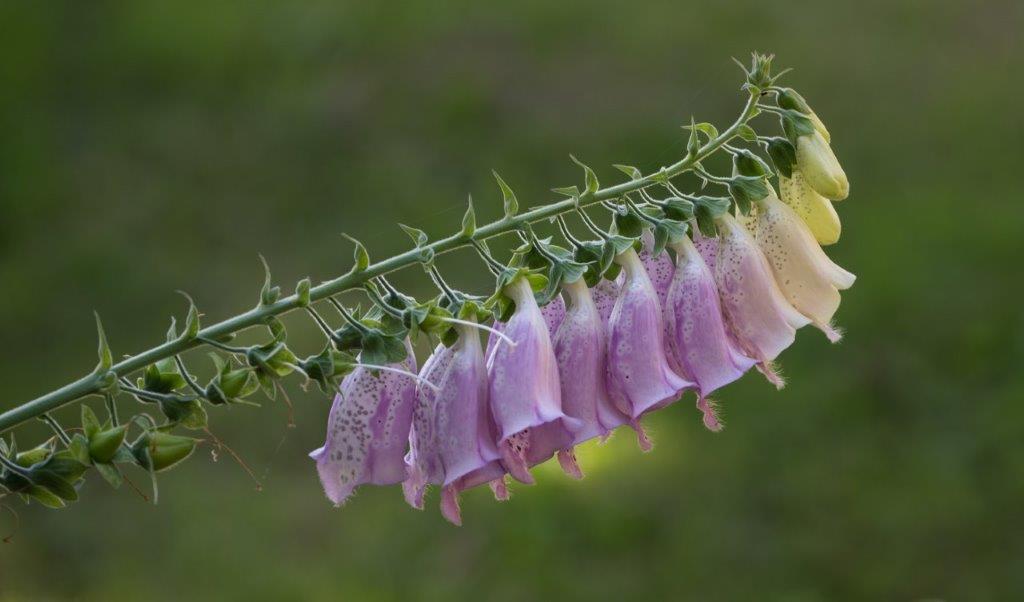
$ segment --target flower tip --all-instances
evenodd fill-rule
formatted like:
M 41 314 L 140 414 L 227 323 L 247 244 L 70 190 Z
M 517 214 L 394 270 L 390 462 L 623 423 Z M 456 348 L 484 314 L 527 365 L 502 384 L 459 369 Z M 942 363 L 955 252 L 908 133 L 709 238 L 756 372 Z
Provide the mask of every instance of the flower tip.
M 462 526 L 461 511 L 458 498 L 458 494 L 453 486 L 448 486 L 443 489 L 440 505 L 440 509 L 443 517 L 455 526 Z
M 424 499 L 425 487 L 419 486 L 411 482 L 411 479 L 403 482 L 402 486 L 404 498 L 408 505 L 415 509 L 420 510 L 424 510 Z
M 570 449 L 571 450 L 559 450 L 557 454 L 559 463 L 566 475 L 576 480 L 581 480 L 584 476 L 582 471 L 575 456 L 574 451 Z
M 489 486 L 491 489 L 496 500 L 502 502 L 509 500 L 510 495 L 505 478 L 503 476 L 489 482 Z
M 696 406 L 698 410 L 702 412 L 703 416 L 703 424 L 709 431 L 717 433 L 724 429 L 724 424 L 718 415 L 718 406 L 714 401 L 707 398 L 702 397 L 698 399 Z
M 501 442 L 500 447 L 501 461 L 508 473 L 514 478 L 524 484 L 531 485 L 535 483 L 534 479 L 528 468 L 525 458 L 521 449 L 516 449 L 516 445 L 511 439 Z
M 756 366 L 759 372 L 761 372 L 764 377 L 779 390 L 783 389 L 786 383 L 783 377 L 778 373 L 777 369 L 772 362 L 764 361 L 758 363 Z
M 835 344 L 841 341 L 843 337 L 843 333 L 841 329 L 835 327 L 828 323 L 824 324 L 816 324 L 814 325 L 823 332 L 831 343 Z
M 644 427 L 640 424 L 639 420 L 635 420 L 630 424 L 636 433 L 638 444 L 642 452 L 646 453 L 651 451 L 653 448 L 653 444 Z

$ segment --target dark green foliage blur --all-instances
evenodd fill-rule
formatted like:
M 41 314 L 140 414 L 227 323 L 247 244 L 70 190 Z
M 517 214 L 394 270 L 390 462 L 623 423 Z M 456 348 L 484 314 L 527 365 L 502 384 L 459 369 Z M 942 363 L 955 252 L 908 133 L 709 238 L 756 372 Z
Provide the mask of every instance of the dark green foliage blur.
M 729 428 L 717 436 L 704 430 L 690 398 L 649 419 L 657 447 L 645 456 L 625 432 L 580 454 L 587 479 L 575 484 L 547 465 L 535 487 L 514 486 L 512 501 L 498 505 L 485 490 L 464 495 L 464 528 L 445 524 L 432 495 L 424 514 L 406 507 L 399 488 L 365 488 L 341 510 L 324 499 L 307 452 L 321 444 L 330 400 L 289 380 L 295 429 L 284 401 L 211 410 L 211 432 L 242 456 L 263 483 L 262 491 L 210 436 L 189 461 L 162 476 L 159 506 L 148 505 L 126 485 L 115 493 L 93 474 L 73 506 L 57 512 L 5 498 L 0 509 L 0 557 L 0 600 L 426 600 L 674 599 L 697 600 L 1003 600 L 1024 598 L 1024 378 L 1024 312 L 1021 308 L 1022 200 L 1022 6 L 1018 1 L 664 2 L 37 2 L 6 0 L 0 8 L 0 408 L 11 407 L 84 374 L 96 363 L 92 310 L 100 312 L 116 356 L 161 342 L 169 317 L 187 309 L 176 288 L 190 292 L 210 323 L 255 305 L 262 280 L 261 252 L 286 292 L 303 276 L 319 281 L 348 270 L 352 249 L 339 232 L 355 234 L 377 259 L 408 247 L 398 220 L 437 235 L 458 229 L 467 194 L 473 193 L 480 223 L 501 215 L 501 198 L 489 169 L 498 168 L 525 208 L 549 199 L 548 188 L 582 183 L 570 152 L 594 167 L 605 184 L 622 177 L 610 164 L 631 163 L 650 171 L 683 155 L 690 116 L 725 125 L 741 107 L 741 74 L 729 58 L 768 50 L 827 124 L 851 182 L 851 197 L 838 205 L 844 235 L 828 253 L 860 277 L 836 317 L 848 336 L 836 347 L 808 327 L 781 360 L 790 385 L 779 393 L 754 374 L 719 394 Z M 492 279 L 470 253 L 440 259 L 449 280 L 470 291 L 488 294 Z M 296 352 L 312 355 L 322 348 L 313 324 L 298 314 L 286 318 Z M 423 273 L 411 269 L 393 280 L 418 296 L 431 293 Z M 48 435 L 35 423 L 16 432 L 23 448 Z M 208 357 L 198 352 L 187 360 L 203 376 L 213 373 Z M 56 416 L 73 426 L 80 411 L 71 407 Z M 774 120 L 757 119 L 761 133 L 776 134 Z M 148 480 L 137 470 L 128 476 L 144 491 Z

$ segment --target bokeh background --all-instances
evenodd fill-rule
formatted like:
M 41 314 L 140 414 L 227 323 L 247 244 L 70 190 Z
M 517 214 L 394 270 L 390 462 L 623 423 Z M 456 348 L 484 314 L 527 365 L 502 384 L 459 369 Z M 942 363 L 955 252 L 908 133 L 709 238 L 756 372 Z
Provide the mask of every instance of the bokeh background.
M 329 400 L 291 385 L 296 428 L 282 403 L 212 412 L 212 431 L 242 455 L 264 484 L 262 490 L 223 453 L 213 462 L 209 445 L 162 480 L 158 507 L 92 478 L 77 505 L 55 512 L 6 500 L 21 519 L 0 510 L 0 573 L 0 600 L 265 600 L 532 599 L 1003 600 L 1024 597 L 1024 378 L 1024 322 L 1019 295 L 1024 205 L 1021 190 L 1022 5 L 1015 0 L 806 2 L 434 2 L 12 2 L 0 3 L 0 408 L 13 406 L 79 376 L 94 365 L 93 308 L 103 315 L 115 351 L 133 353 L 161 339 L 169 316 L 185 309 L 175 289 L 189 290 L 212 322 L 254 304 L 262 276 L 256 253 L 264 253 L 285 288 L 304 276 L 326 280 L 348 268 L 351 250 L 338 233 L 355 233 L 378 258 L 406 247 L 397 220 L 440 234 L 454 229 L 470 192 L 482 218 L 497 216 L 501 204 L 489 170 L 497 167 L 527 205 L 547 200 L 549 188 L 579 180 L 567 154 L 573 151 L 613 182 L 615 161 L 655 168 L 681 156 L 688 117 L 728 124 L 740 106 L 740 74 L 729 58 L 769 50 L 828 124 L 852 185 L 852 196 L 838 206 L 845 232 L 831 256 L 860 276 L 837 317 L 848 337 L 836 347 L 808 328 L 782 359 L 789 386 L 781 393 L 752 374 L 720 394 L 729 427 L 719 436 L 705 432 L 688 402 L 649 418 L 657 448 L 642 455 L 628 434 L 581 452 L 586 481 L 571 482 L 548 465 L 534 488 L 515 487 L 512 501 L 497 505 L 484 490 L 465 495 L 463 528 L 446 525 L 431 499 L 425 514 L 406 508 L 398 488 L 366 489 L 340 511 L 324 500 L 307 452 L 321 443 Z M 464 289 L 485 293 L 491 282 L 472 255 L 445 256 L 445 273 Z M 319 349 L 313 326 L 292 315 L 292 342 L 305 354 Z M 412 269 L 395 279 L 418 296 L 430 293 L 423 275 Z M 24 445 L 46 434 L 31 424 L 17 432 Z M 777 126 L 765 118 L 756 123 L 765 134 Z

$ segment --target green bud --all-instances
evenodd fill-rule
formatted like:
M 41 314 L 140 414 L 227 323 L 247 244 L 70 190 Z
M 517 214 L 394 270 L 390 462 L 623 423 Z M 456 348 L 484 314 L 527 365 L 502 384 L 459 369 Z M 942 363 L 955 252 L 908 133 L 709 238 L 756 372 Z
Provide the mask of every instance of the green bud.
M 90 436 L 88 445 L 89 455 L 93 461 L 106 463 L 111 461 L 123 442 L 126 434 L 127 424 L 109 429 L 99 431 Z
M 158 431 L 143 433 L 132 446 L 132 453 L 142 468 L 158 472 L 171 468 L 191 455 L 195 448 L 198 440 L 188 437 L 175 435 Z

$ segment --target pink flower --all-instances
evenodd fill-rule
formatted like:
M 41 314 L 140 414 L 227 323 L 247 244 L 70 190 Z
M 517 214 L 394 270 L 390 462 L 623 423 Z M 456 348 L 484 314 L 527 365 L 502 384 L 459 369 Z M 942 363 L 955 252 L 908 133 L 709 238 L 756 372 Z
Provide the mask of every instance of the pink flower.
M 498 446 L 504 466 L 511 476 L 525 483 L 533 483 L 528 467 L 550 458 L 555 452 L 572 445 L 573 433 L 580 423 L 562 413 L 559 374 L 548 329 L 526 277 L 518 276 L 504 288 L 504 293 L 516 303 L 514 313 L 504 327 L 504 333 L 515 342 L 515 346 L 504 344 L 496 346 L 488 361 L 490 407 L 498 432 Z
M 667 293 L 675 272 L 675 266 L 670 256 L 665 251 L 656 256 L 653 255 L 654 239 L 653 234 L 648 230 L 644 230 L 641 238 L 642 244 L 642 249 L 638 254 L 645 268 L 653 286 L 658 294 L 659 301 L 664 307 L 667 297 Z
M 758 369 L 780 389 L 785 384 L 772 365 L 772 361 L 795 340 L 795 330 L 808 324 L 809 320 L 801 314 L 789 303 L 776 283 L 771 267 L 751 235 L 728 213 L 716 218 L 719 235 L 719 243 L 715 252 L 715 278 L 718 286 L 723 312 L 730 330 L 746 354 L 758 361 Z
M 618 297 L 609 321 L 607 346 L 608 354 L 607 384 L 609 392 L 617 408 L 630 417 L 633 424 L 638 425 L 639 418 L 646 412 L 663 407 L 676 400 L 685 389 L 695 385 L 676 374 L 669 366 L 664 352 L 664 325 L 662 319 L 662 310 L 658 297 L 639 257 L 632 248 L 616 256 L 616 262 L 623 266 L 624 277 Z M 649 450 L 650 444 L 638 427 L 642 447 Z
M 325 445 L 309 454 L 316 461 L 318 472 L 327 497 L 336 505 L 342 505 L 360 484 L 385 485 L 400 483 L 406 479 L 404 456 L 413 410 L 416 388 L 415 376 L 386 371 L 374 376 L 372 369 L 360 365 L 343 380 L 330 411 Z M 415 371 L 415 358 L 410 345 L 406 340 L 407 359 L 402 363 L 390 367 L 406 372 Z
M 668 335 L 666 339 L 669 364 L 677 373 L 698 384 L 698 408 L 703 412 L 705 426 L 715 432 L 722 427 L 707 396 L 739 378 L 757 362 L 743 354 L 726 329 L 714 275 L 688 237 L 672 245 L 676 255 L 676 270 L 668 291 L 664 315 Z
M 595 437 L 605 438 L 614 428 L 630 422 L 629 418 L 616 409 L 608 393 L 606 385 L 606 323 L 602 319 L 584 281 L 580 280 L 562 286 L 569 299 L 569 307 L 554 340 L 555 355 L 561 382 L 562 409 L 565 414 L 580 421 L 581 426 L 574 434 L 572 445 L 577 445 Z M 575 476 L 583 476 L 576 463 L 571 447 L 558 451 L 559 461 L 566 472 Z
M 442 485 L 441 509 L 444 516 L 456 525 L 462 523 L 457 494 L 463 489 L 504 477 L 496 444 L 496 430 L 489 414 L 487 372 L 478 330 L 468 325 L 457 325 L 459 337 L 451 348 L 439 347 L 424 366 L 422 378 L 439 386 L 436 393 L 427 387 L 419 387 L 407 461 L 410 477 L 403 485 L 407 501 L 415 507 L 422 508 L 424 491 L 427 484 Z

